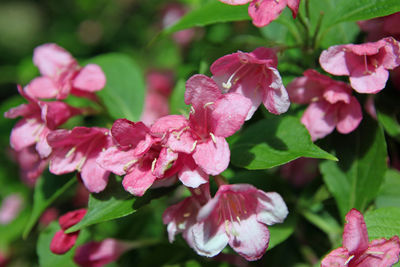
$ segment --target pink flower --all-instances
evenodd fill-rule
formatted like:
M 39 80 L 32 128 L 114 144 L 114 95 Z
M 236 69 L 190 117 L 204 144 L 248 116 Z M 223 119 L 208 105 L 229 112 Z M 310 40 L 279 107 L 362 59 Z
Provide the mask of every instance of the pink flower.
M 123 253 L 132 247 L 127 243 L 110 238 L 109 238 L 99 242 L 93 241 L 78 247 L 76 250 L 74 258 L 74 262 L 83 267 L 100 267 L 112 262 L 116 261 Z
M 39 220 L 39 224 L 44 227 L 47 227 L 51 222 L 56 220 L 59 216 L 59 211 L 55 208 L 51 207 L 51 208 L 46 209 L 41 216 Z
M 183 237 L 192 248 L 194 247 L 193 240 L 193 236 L 191 233 L 192 227 L 196 224 L 197 220 L 197 216 L 198 212 L 202 206 L 208 202 L 211 197 L 209 189 L 209 184 L 207 183 L 202 185 L 195 189 L 191 189 L 192 196 L 187 198 L 180 202 L 167 208 L 163 214 L 163 223 L 168 225 L 167 227 L 169 242 L 172 243 L 175 239 L 175 234 L 182 233 Z
M 368 243 L 368 237 L 367 228 L 362 214 L 354 208 L 346 216 L 346 223 L 344 227 L 343 240 L 343 246 L 330 252 L 322 261 L 321 265 L 322 267 L 335 266 L 347 266 L 351 267 L 362 266 L 391 266 L 399 261 L 400 245 L 400 241 L 398 236 L 395 236 L 388 240 L 384 238 L 374 240 Z
M 351 132 L 357 128 L 362 119 L 362 113 L 360 104 L 355 97 L 351 95 L 352 90 L 348 84 L 334 80 L 313 70 L 308 70 L 304 72 L 304 77 L 297 78 L 288 85 L 288 90 L 291 101 L 297 103 L 302 104 L 311 103 L 303 114 L 301 121 L 306 127 L 310 133 L 313 141 L 324 137 L 330 133 L 336 128 L 341 133 L 346 134 Z
M 31 145 L 22 149 L 19 151 L 15 151 L 15 157 L 20 169 L 20 176 L 23 182 L 24 182 L 29 186 L 34 186 L 37 179 L 43 172 L 46 169 L 48 161 L 47 159 L 42 159 L 36 149 L 35 145 Z
M 87 211 L 86 209 L 80 209 L 78 210 L 72 211 L 65 214 L 59 218 L 59 224 L 62 230 L 57 231 L 54 236 L 52 240 L 50 245 L 50 249 L 53 253 L 58 254 L 64 254 L 70 250 L 74 246 L 77 239 L 80 231 L 78 231 L 67 234 L 64 231 L 81 221 L 85 215 Z
M 141 122 L 135 123 L 125 119 L 117 119 L 114 123 L 111 129 L 112 136 L 117 144 L 109 148 L 101 153 L 97 161 L 102 167 L 118 175 L 124 175 L 123 184 L 125 190 L 136 196 L 142 196 L 146 191 L 156 180 L 169 178 L 178 172 L 177 168 L 176 170 L 178 154 L 166 147 L 162 146 L 158 138 L 152 136 L 148 127 Z
M 71 93 L 78 96 L 83 96 L 93 98 L 93 93 L 100 90 L 105 86 L 106 80 L 104 73 L 98 65 L 93 64 L 89 64 L 83 68 L 80 67 L 75 59 L 64 49 L 52 43 L 48 43 L 35 48 L 34 52 L 33 61 L 38 68 L 42 76 L 36 78 L 30 82 L 26 89 L 28 94 L 35 98 L 51 98 L 64 99 Z
M 98 165 L 96 161 L 103 149 L 105 149 L 112 145 L 112 141 L 108 129 L 95 127 L 91 128 L 83 127 L 75 127 L 75 129 L 69 130 L 60 129 L 52 132 L 48 135 L 47 140 L 53 151 L 50 157 L 50 172 L 58 175 L 72 172 L 76 170 L 80 172 L 83 182 L 89 191 L 98 193 L 106 187 L 108 180 L 109 172 Z
M 300 0 L 220 0 L 221 2 L 232 5 L 242 5 L 246 4 L 250 2 L 250 5 L 248 11 L 250 16 L 253 20 L 253 24 L 258 27 L 263 27 L 267 25 L 278 17 L 287 5 L 292 11 L 293 19 L 297 16 L 298 11 L 300 2 Z
M 387 16 L 381 17 L 368 20 L 362 21 L 357 22 L 361 29 L 367 33 L 367 41 L 376 41 L 382 38 L 391 36 L 400 41 L 400 32 L 399 27 L 396 26 L 400 24 L 400 12 L 398 12 Z
M 332 46 L 327 50 L 323 51 L 319 60 L 323 69 L 333 75 L 345 75 L 350 77 L 350 84 L 358 93 L 368 93 L 373 94 L 378 92 L 385 87 L 389 74 L 388 70 L 393 69 L 400 65 L 400 45 L 393 37 L 388 37 L 375 42 L 360 44 L 352 44 Z
M 234 185 L 221 185 L 216 194 L 208 203 L 199 210 L 197 217 L 197 223 L 193 226 L 192 231 L 195 251 L 200 255 L 212 257 L 220 253 L 224 247 L 228 244 L 237 252 L 246 259 L 253 261 L 261 258 L 267 249 L 270 237 L 267 225 L 283 222 L 288 213 L 287 207 L 280 195 L 274 192 L 266 193 L 249 184 L 236 184 Z
M 277 69 L 277 58 L 275 53 L 272 49 L 261 47 L 249 53 L 245 53 L 240 51 L 220 58 L 213 63 L 210 69 L 213 75 L 213 78 L 217 83 L 222 92 L 234 92 L 239 93 L 251 100 L 252 106 L 247 116 L 246 120 L 250 119 L 261 103 L 273 114 L 280 114 L 286 112 L 290 105 L 288 95 L 284 86 L 283 86 L 281 78 Z
M 42 158 L 48 157 L 51 152 L 51 149 L 47 143 L 46 138 L 49 132 L 55 129 L 73 116 L 82 113 L 82 110 L 70 106 L 65 103 L 57 101 L 47 102 L 39 101 L 30 97 L 19 85 L 18 90 L 21 95 L 28 100 L 28 104 L 23 104 L 7 111 L 4 115 L 7 118 L 15 118 L 21 116 L 23 117 L 14 127 L 11 133 L 10 142 L 11 147 L 18 152 L 25 148 L 36 144 L 36 149 Z
M 147 91 L 146 95 L 144 108 L 141 116 L 141 120 L 144 124 L 149 126 L 154 123 L 157 119 L 169 114 L 169 97 L 171 92 L 173 88 L 173 84 L 172 75 L 169 73 L 165 73 L 154 71 L 152 71 L 147 74 Z
M 19 214 L 23 206 L 23 200 L 21 196 L 17 194 L 12 194 L 3 199 L 3 200 L 0 207 L 0 225 L 8 224 L 14 220 Z
M 162 13 L 162 28 L 166 28 L 173 25 L 175 23 L 183 16 L 184 16 L 187 11 L 187 10 L 184 5 L 177 3 L 170 3 L 168 4 L 167 4 Z M 177 32 L 173 34 L 173 38 L 176 43 L 182 46 L 186 46 L 187 45 L 191 42 L 194 37 L 195 33 L 195 29 L 185 29 L 187 30 L 182 30 Z

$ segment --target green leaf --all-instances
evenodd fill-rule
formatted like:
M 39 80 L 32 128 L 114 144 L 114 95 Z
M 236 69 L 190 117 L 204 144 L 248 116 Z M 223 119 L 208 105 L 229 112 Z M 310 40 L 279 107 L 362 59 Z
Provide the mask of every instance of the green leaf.
M 293 216 L 289 216 L 282 224 L 278 224 L 268 227 L 268 229 L 270 233 L 270 239 L 268 247 L 268 251 L 269 250 L 273 248 L 283 242 L 291 236 L 294 231 L 295 225 L 296 227 L 296 222 Z
M 396 114 L 391 114 L 385 110 L 377 110 L 377 116 L 378 120 L 382 125 L 386 132 L 391 136 L 397 140 L 400 141 L 400 125 L 396 118 Z
M 386 151 L 386 144 L 382 128 L 378 126 L 376 122 L 367 117 L 363 121 L 356 131 L 348 135 L 336 135 L 331 146 L 336 150 L 336 155 L 339 159 L 339 163 L 325 161 L 320 164 L 320 169 L 325 183 L 337 202 L 342 219 L 351 208 L 355 208 L 363 212 L 367 206 L 377 195 L 385 174 L 387 168 L 386 163 L 387 152 Z
M 246 20 L 250 20 L 247 9 L 248 9 L 247 5 L 236 6 L 224 4 L 218 1 L 211 1 L 211 2 L 202 6 L 198 9 L 192 11 L 187 14 L 183 17 L 175 24 L 168 28 L 163 31 L 164 34 L 169 34 L 185 29 L 195 27 L 204 26 L 217 23 Z
M 234 165 L 248 169 L 266 169 L 281 165 L 300 157 L 320 158 L 324 159 L 337 160 L 334 156 L 321 149 L 312 142 L 309 134 L 305 127 L 300 123 L 299 119 L 291 116 L 280 117 L 274 116 L 275 117 L 262 120 L 250 126 L 245 130 L 237 141 L 233 143 L 231 151 L 231 160 Z
M 39 266 L 44 267 L 52 267 L 56 266 L 59 267 L 63 267 L 78 266 L 73 262 L 73 257 L 75 253 L 75 248 L 80 245 L 84 243 L 88 238 L 88 233 L 84 231 L 80 232 L 75 246 L 69 251 L 65 254 L 61 255 L 56 255 L 50 251 L 50 244 L 52 239 L 54 235 L 60 228 L 58 222 L 52 222 L 40 235 L 37 244 L 37 253 L 39 260 Z
M 27 237 L 41 215 L 55 200 L 73 185 L 76 181 L 76 179 L 70 175 L 66 175 L 58 176 L 52 174 L 47 170 L 36 182 L 33 200 L 33 207 L 32 212 L 24 230 L 23 236 L 24 240 Z
M 385 16 L 400 11 L 400 1 L 396 0 L 359 0 L 355 1 L 343 0 L 335 0 L 335 8 L 332 12 L 325 14 L 328 25 L 332 26 L 341 22 L 350 21 L 355 21 L 371 19 L 377 17 Z
M 397 237 L 400 233 L 400 223 L 399 225 L 400 217 L 400 208 L 390 207 L 385 207 L 387 208 L 382 208 L 367 212 L 364 217 L 367 227 L 369 239 L 370 240 L 381 238 L 390 238 L 397 234 Z
M 185 80 L 181 79 L 180 78 L 177 83 L 172 92 L 169 103 L 170 105 L 170 114 L 179 114 L 188 115 L 190 110 L 190 106 L 186 105 L 184 101 L 185 87 Z
M 126 216 L 135 212 L 141 207 L 149 203 L 153 199 L 160 197 L 171 191 L 174 188 L 164 188 L 148 190 L 144 196 L 137 198 L 127 192 L 123 189 L 121 181 L 110 176 L 108 187 L 102 192 L 97 194 L 91 194 L 89 198 L 88 210 L 84 218 L 77 224 L 65 231 L 69 233 L 76 231 L 91 225 L 115 219 Z
M 98 64 L 104 72 L 107 80 L 105 88 L 97 93 L 100 98 L 104 103 L 107 108 L 110 115 L 115 119 L 122 118 L 126 118 L 133 121 L 139 121 L 143 108 L 145 89 L 145 85 L 142 72 L 134 60 L 129 56 L 122 54 L 113 53 L 99 56 L 90 60 L 90 62 Z
M 400 172 L 394 169 L 388 169 L 385 175 L 385 178 L 378 195 L 375 201 L 377 208 L 390 207 L 396 207 L 400 208 L 400 195 L 399 191 L 400 185 Z

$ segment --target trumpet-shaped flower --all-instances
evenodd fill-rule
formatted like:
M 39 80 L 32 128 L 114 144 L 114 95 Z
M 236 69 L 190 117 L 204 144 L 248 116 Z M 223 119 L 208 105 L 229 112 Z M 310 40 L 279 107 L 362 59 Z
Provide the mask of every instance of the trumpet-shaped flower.
M 336 266 L 347 266 L 351 267 L 362 266 L 391 266 L 399 261 L 400 245 L 400 241 L 398 236 L 395 236 L 389 239 L 381 238 L 368 242 L 368 234 L 366 225 L 362 214 L 357 209 L 352 209 L 346 216 L 346 223 L 344 227 L 343 240 L 343 247 L 338 248 L 329 253 L 322 261 L 321 266 L 323 267 Z
M 105 149 L 112 145 L 112 141 L 108 129 L 100 128 L 75 127 L 73 130 L 66 130 L 62 129 L 51 132 L 48 136 L 47 140 L 53 151 L 50 158 L 50 171 L 55 174 L 63 174 L 75 171 L 76 170 L 80 172 L 84 184 L 90 192 L 100 192 L 106 187 L 108 180 L 109 172 L 98 165 L 96 161 L 103 149 Z
M 324 70 L 334 75 L 345 75 L 350 77 L 350 84 L 357 92 L 375 94 L 385 87 L 389 74 L 389 70 L 393 69 L 400 65 L 400 43 L 390 36 L 375 42 L 360 44 L 350 44 L 333 46 L 322 52 L 319 60 L 321 65 Z
M 362 114 L 361 107 L 357 99 L 351 95 L 351 88 L 348 84 L 334 80 L 313 70 L 308 70 L 304 72 L 304 76 L 296 79 L 288 85 L 288 90 L 291 101 L 297 103 L 302 104 L 311 103 L 303 114 L 301 121 L 307 128 L 313 140 L 316 140 L 324 137 L 330 133 L 336 128 L 341 133 L 346 134 L 355 130 L 358 126 L 362 119 Z
M 104 73 L 98 65 L 93 64 L 89 64 L 83 68 L 79 66 L 77 61 L 73 58 L 69 52 L 53 43 L 48 43 L 35 48 L 34 52 L 33 61 L 38 68 L 42 76 L 36 78 L 30 82 L 26 89 L 28 94 L 35 98 L 51 98 L 64 99 L 71 93 L 78 96 L 85 96 L 93 99 L 93 93 L 100 90 L 105 86 L 106 80 Z
M 300 2 L 300 0 L 220 0 L 221 2 L 232 5 L 242 5 L 246 4 L 250 2 L 250 5 L 248 11 L 250 16 L 253 20 L 253 24 L 258 27 L 263 27 L 267 25 L 278 17 L 287 5 L 292 11 L 293 19 L 297 16 L 298 11 Z
M 272 49 L 261 47 L 249 53 L 245 53 L 240 51 L 220 58 L 213 63 L 210 69 L 213 75 L 213 79 L 217 82 L 218 86 L 222 92 L 234 92 L 239 93 L 251 100 L 252 106 L 245 120 L 250 119 L 261 103 L 273 114 L 280 114 L 285 112 L 289 109 L 290 104 L 287 92 L 283 84 L 279 73 L 277 69 L 277 58 L 275 53 Z
M 288 209 L 280 195 L 274 192 L 266 193 L 249 184 L 237 184 L 233 185 L 221 185 L 216 194 L 210 201 L 199 210 L 197 217 L 197 222 L 192 228 L 191 233 L 193 236 L 193 247 L 198 254 L 205 256 L 212 257 L 220 253 L 224 247 L 228 244 L 237 252 L 242 256 L 248 260 L 256 260 L 262 257 L 268 246 L 270 235 L 267 225 L 283 222 L 288 213 Z

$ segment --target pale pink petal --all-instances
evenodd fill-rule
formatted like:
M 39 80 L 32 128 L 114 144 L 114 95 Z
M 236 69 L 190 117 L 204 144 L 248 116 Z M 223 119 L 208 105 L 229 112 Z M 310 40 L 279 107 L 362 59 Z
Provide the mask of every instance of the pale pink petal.
M 8 224 L 14 220 L 19 214 L 20 213 L 23 206 L 23 200 L 21 196 L 17 194 L 11 194 L 3 199 L 1 203 L 0 210 L 0 225 Z
M 184 116 L 180 115 L 169 115 L 160 118 L 154 122 L 150 129 L 151 133 L 158 134 L 162 136 L 165 132 L 177 130 L 179 130 L 188 126 L 189 126 L 189 122 Z
M 61 47 L 57 46 L 58 45 L 51 43 L 47 43 L 49 44 L 44 44 L 35 48 L 33 57 L 33 61 L 35 65 L 39 68 L 41 74 L 46 76 L 55 77 L 62 70 L 66 68 L 73 67 L 77 64 L 75 60 L 71 55 L 71 54 Z
M 199 107 L 203 108 L 205 104 L 209 103 L 214 102 L 222 96 L 222 94 L 218 88 L 218 87 L 214 80 L 204 75 L 198 74 L 191 77 L 186 83 L 185 99 L 185 103 L 188 105 L 192 104 L 195 108 L 195 109 Z
M 102 70 L 98 65 L 94 64 L 88 64 L 83 68 L 79 71 L 78 75 L 74 78 L 73 83 L 73 87 L 74 87 L 81 90 L 89 92 L 95 92 L 100 90 L 103 89 L 106 83 L 106 78 Z
M 81 173 L 81 177 L 83 182 L 85 186 L 90 192 L 94 193 L 98 193 L 104 190 L 108 182 L 108 178 L 110 173 L 101 167 L 96 163 L 96 158 L 92 157 L 89 157 L 82 168 Z
M 350 75 L 350 70 L 348 69 L 346 56 L 347 52 L 346 47 L 345 45 L 339 45 L 337 46 L 333 46 L 328 49 L 329 50 L 324 50 L 321 54 L 319 60 L 321 66 L 325 71 L 334 75 Z
M 270 74 L 269 78 L 271 79 L 268 90 L 264 93 L 264 97 L 263 101 L 264 105 L 267 109 L 269 111 L 274 114 L 281 114 L 287 111 L 290 105 L 288 94 L 284 86 L 283 85 L 282 80 L 277 69 L 273 68 L 269 68 Z
M 257 221 L 255 216 L 257 215 L 253 214 L 242 220 L 241 218 L 240 222 L 233 220 L 228 227 L 229 230 L 232 234 L 229 235 L 229 244 L 233 249 L 247 260 L 252 261 L 260 259 L 268 248 L 269 240 L 270 237 L 268 229 L 266 225 Z
M 235 93 L 230 93 L 225 95 L 214 103 L 214 109 L 211 113 L 210 122 L 211 126 L 210 131 L 217 136 L 228 137 L 232 135 L 241 128 L 249 111 L 251 106 L 251 101 L 239 94 Z
M 34 98 L 54 98 L 56 97 L 58 93 L 58 89 L 53 80 L 48 77 L 44 76 L 42 76 L 36 78 L 29 83 L 25 89 L 27 94 Z
M 158 119 L 169 114 L 169 101 L 168 97 L 157 92 L 152 92 L 148 91 L 146 95 L 145 100 L 144 107 L 140 119 L 145 125 L 150 126 Z
M 346 262 L 347 262 L 351 255 L 349 253 L 345 248 L 341 247 L 332 251 L 323 259 L 321 263 L 321 267 L 344 266 L 342 267 L 346 266 Z
M 277 18 L 286 6 L 286 1 L 282 1 L 258 0 L 253 0 L 250 4 L 248 11 L 250 16 L 253 20 L 253 24 L 258 27 L 263 27 L 269 24 L 269 23 Z
M 250 100 L 252 105 L 251 106 L 249 111 L 246 117 L 246 120 L 252 119 L 251 118 L 262 102 L 263 100 L 264 93 L 261 87 L 260 87 L 258 79 L 254 79 L 250 78 L 251 79 L 243 79 L 240 84 L 239 82 L 237 86 L 230 91 L 233 92 L 241 94 Z
M 331 110 L 332 108 L 330 103 L 322 101 L 311 103 L 303 114 L 301 121 L 305 126 L 309 132 L 313 141 L 324 137 L 333 131 L 335 127 L 335 119 L 334 112 Z
M 386 43 L 385 48 L 384 46 L 385 52 L 384 56 L 382 60 L 382 65 L 387 69 L 393 69 L 399 66 L 400 64 L 400 43 L 392 37 L 388 37 L 383 39 Z
M 49 168 L 50 172 L 57 175 L 64 174 L 77 170 L 82 164 L 84 159 L 83 157 L 84 155 L 82 150 L 78 150 L 71 152 L 72 147 L 64 147 L 62 148 L 54 149 L 51 158 Z
M 230 153 L 229 146 L 225 139 L 226 138 L 214 136 L 215 144 L 212 138 L 210 138 L 203 143 L 197 145 L 195 150 L 193 154 L 193 158 L 198 165 L 208 174 L 213 175 L 217 175 L 224 171 L 228 167 L 230 159 Z
M 385 88 L 389 76 L 389 72 L 382 66 L 380 66 L 372 72 L 366 72 L 364 66 L 360 66 L 351 72 L 350 81 L 351 85 L 357 92 L 362 93 L 374 94 Z
M 338 102 L 343 102 L 347 104 L 349 104 L 351 100 L 351 89 L 347 84 L 336 81 L 332 81 L 332 83 L 329 87 L 325 88 L 325 90 L 323 94 L 324 99 L 329 102 L 329 103 L 334 104 Z
M 362 214 L 356 209 L 352 209 L 347 213 L 346 218 L 346 223 L 344 227 L 343 240 L 343 247 L 347 249 L 350 254 L 358 254 L 364 252 L 368 247 L 368 237 L 367 228 Z
M 116 147 L 111 147 L 106 150 L 101 152 L 99 156 L 96 161 L 101 167 L 118 175 L 124 175 L 130 167 L 133 164 L 138 160 L 133 154 L 132 150 L 125 151 L 121 150 Z
M 349 133 L 356 129 L 360 123 L 362 119 L 362 112 L 361 107 L 357 99 L 353 96 L 352 96 L 349 104 L 342 104 L 338 110 L 337 117 L 337 123 L 336 128 L 338 132 L 345 134 Z
M 156 178 L 152 173 L 151 170 L 152 169 L 142 168 L 137 164 L 132 167 L 131 172 L 126 175 L 125 176 L 122 183 L 126 191 L 127 191 L 135 196 L 143 196 L 147 189 L 152 185 Z
M 19 151 L 23 149 L 36 143 L 41 132 L 46 127 L 43 123 L 34 118 L 28 119 L 24 118 L 17 122 L 17 123 L 14 127 L 11 132 L 10 139 L 10 145 L 14 150 Z
M 187 187 L 197 188 L 198 187 L 203 184 L 207 183 L 209 178 L 207 174 L 203 172 L 200 168 L 192 169 L 184 165 L 182 169 L 180 171 L 178 175 L 180 181 Z
M 238 53 L 232 53 L 219 58 L 210 66 L 210 70 L 213 75 L 213 77 L 212 77 L 217 83 L 222 91 L 225 91 L 226 89 L 222 87 L 222 82 L 226 82 L 231 75 L 235 72 L 235 70 L 239 69 L 242 65 L 239 60 Z
M 172 149 L 166 148 L 162 148 L 159 154 L 159 156 L 156 160 L 154 167 L 153 175 L 154 175 L 158 178 L 162 178 L 167 170 L 171 168 L 172 164 L 177 160 L 178 156 L 179 155 L 171 150 Z
M 243 5 L 248 3 L 253 0 L 219 0 L 222 2 L 226 4 L 233 5 Z
M 208 220 L 200 223 L 196 223 L 193 227 L 191 232 L 194 243 L 193 242 L 194 247 L 193 247 L 198 254 L 202 256 L 212 257 L 220 253 L 225 247 L 228 243 L 229 239 L 224 229 L 223 225 L 217 225 L 212 222 L 212 220 Z
M 258 221 L 268 225 L 272 225 L 278 223 L 282 223 L 288 215 L 288 209 L 284 201 L 281 196 L 277 193 L 273 192 L 266 193 L 261 190 L 257 190 L 256 196 L 258 201 L 257 208 L 257 219 Z

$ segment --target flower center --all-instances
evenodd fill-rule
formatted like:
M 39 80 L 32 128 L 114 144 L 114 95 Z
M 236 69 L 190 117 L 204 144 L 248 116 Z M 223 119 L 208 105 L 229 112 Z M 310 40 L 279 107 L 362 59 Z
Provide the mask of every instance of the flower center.
M 234 221 L 241 223 L 241 217 L 247 214 L 247 211 L 245 207 L 245 199 L 242 194 L 226 193 L 221 198 L 219 214 L 219 224 L 223 219 L 225 226 L 225 230 L 228 235 L 238 236 L 238 231 L 234 227 Z

